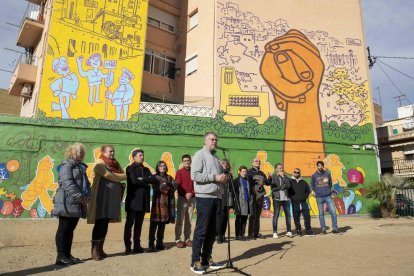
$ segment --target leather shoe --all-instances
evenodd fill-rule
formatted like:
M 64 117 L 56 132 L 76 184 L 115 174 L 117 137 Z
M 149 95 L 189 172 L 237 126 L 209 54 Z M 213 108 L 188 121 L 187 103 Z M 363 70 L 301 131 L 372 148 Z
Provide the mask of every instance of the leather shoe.
M 80 259 L 75 257 L 71 255 L 70 255 L 68 259 L 70 259 L 74 265 L 75 264 L 81 263 L 81 260 Z
M 131 251 L 135 254 L 139 254 L 144 253 L 144 249 L 143 248 L 139 246 L 140 247 L 134 247 L 133 251 Z
M 192 247 L 193 242 L 190 240 L 186 240 L 185 242 L 185 246 L 190 247 Z
M 68 266 L 73 264 L 73 263 L 70 259 L 65 256 L 61 256 L 63 257 L 58 257 L 56 260 L 55 265 Z
M 176 247 L 179 248 L 185 248 L 185 243 L 180 240 L 177 242 L 176 243 Z

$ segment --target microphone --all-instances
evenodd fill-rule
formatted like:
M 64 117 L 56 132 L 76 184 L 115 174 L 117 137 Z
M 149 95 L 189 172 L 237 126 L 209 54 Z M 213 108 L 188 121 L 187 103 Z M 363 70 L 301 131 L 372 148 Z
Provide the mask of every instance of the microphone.
M 217 149 L 224 151 L 229 151 L 229 150 L 225 148 L 220 146 L 216 146 L 216 150 Z

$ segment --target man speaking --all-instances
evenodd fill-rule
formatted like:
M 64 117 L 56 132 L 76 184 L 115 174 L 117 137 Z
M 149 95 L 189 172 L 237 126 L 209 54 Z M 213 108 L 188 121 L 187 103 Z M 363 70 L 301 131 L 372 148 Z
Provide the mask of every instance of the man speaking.
M 192 251 L 191 269 L 194 273 L 203 274 L 208 268 L 217 269 L 224 266 L 213 262 L 212 257 L 212 250 L 216 234 L 216 218 L 221 209 L 223 189 L 222 184 L 226 183 L 228 177 L 224 174 L 219 158 L 215 155 L 217 146 L 217 134 L 213 132 L 209 132 L 204 135 L 204 147 L 195 153 L 191 169 L 191 177 L 194 181 L 194 186 L 196 201 L 197 217 L 196 226 L 194 231 Z

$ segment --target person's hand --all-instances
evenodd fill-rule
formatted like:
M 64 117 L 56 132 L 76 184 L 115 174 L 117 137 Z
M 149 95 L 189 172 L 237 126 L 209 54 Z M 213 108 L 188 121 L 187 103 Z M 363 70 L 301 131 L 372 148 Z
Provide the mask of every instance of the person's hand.
M 273 94 L 278 109 L 285 111 L 288 102 L 303 103 L 307 100 L 307 93 L 313 91 L 316 97 L 323 75 L 324 69 L 324 65 L 317 47 L 311 43 L 306 36 L 297 30 L 291 30 L 284 35 L 278 37 L 266 44 L 265 51 L 260 67 L 261 74 Z
M 192 198 L 192 194 L 190 193 L 186 193 L 185 197 L 188 201 L 189 200 Z
M 89 197 L 83 197 L 85 196 L 81 197 L 80 202 L 82 205 L 86 205 L 90 203 L 91 202 L 91 198 Z
M 229 207 L 229 212 L 232 213 L 234 212 L 234 208 L 233 207 Z
M 224 174 L 216 175 L 215 178 L 215 182 L 221 183 L 225 183 L 227 179 L 227 178 L 226 174 L 222 173 Z

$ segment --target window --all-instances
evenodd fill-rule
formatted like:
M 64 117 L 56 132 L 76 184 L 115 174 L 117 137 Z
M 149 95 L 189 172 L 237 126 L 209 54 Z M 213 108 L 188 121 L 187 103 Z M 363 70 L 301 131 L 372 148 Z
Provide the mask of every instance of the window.
M 198 24 L 198 11 L 196 10 L 195 12 L 190 15 L 189 16 L 189 30 L 190 30 L 197 26 Z
M 150 5 L 148 8 L 148 24 L 161 29 L 165 30 L 169 32 L 175 33 L 177 17 L 164 11 Z
M 196 72 L 198 67 L 198 57 L 197 55 L 193 55 L 193 56 L 187 59 L 186 60 L 186 76 L 188 76 Z
M 175 58 L 170 57 L 152 50 L 148 49 L 145 54 L 144 65 L 144 71 L 164 77 L 171 79 L 175 79 L 175 68 L 176 62 Z

